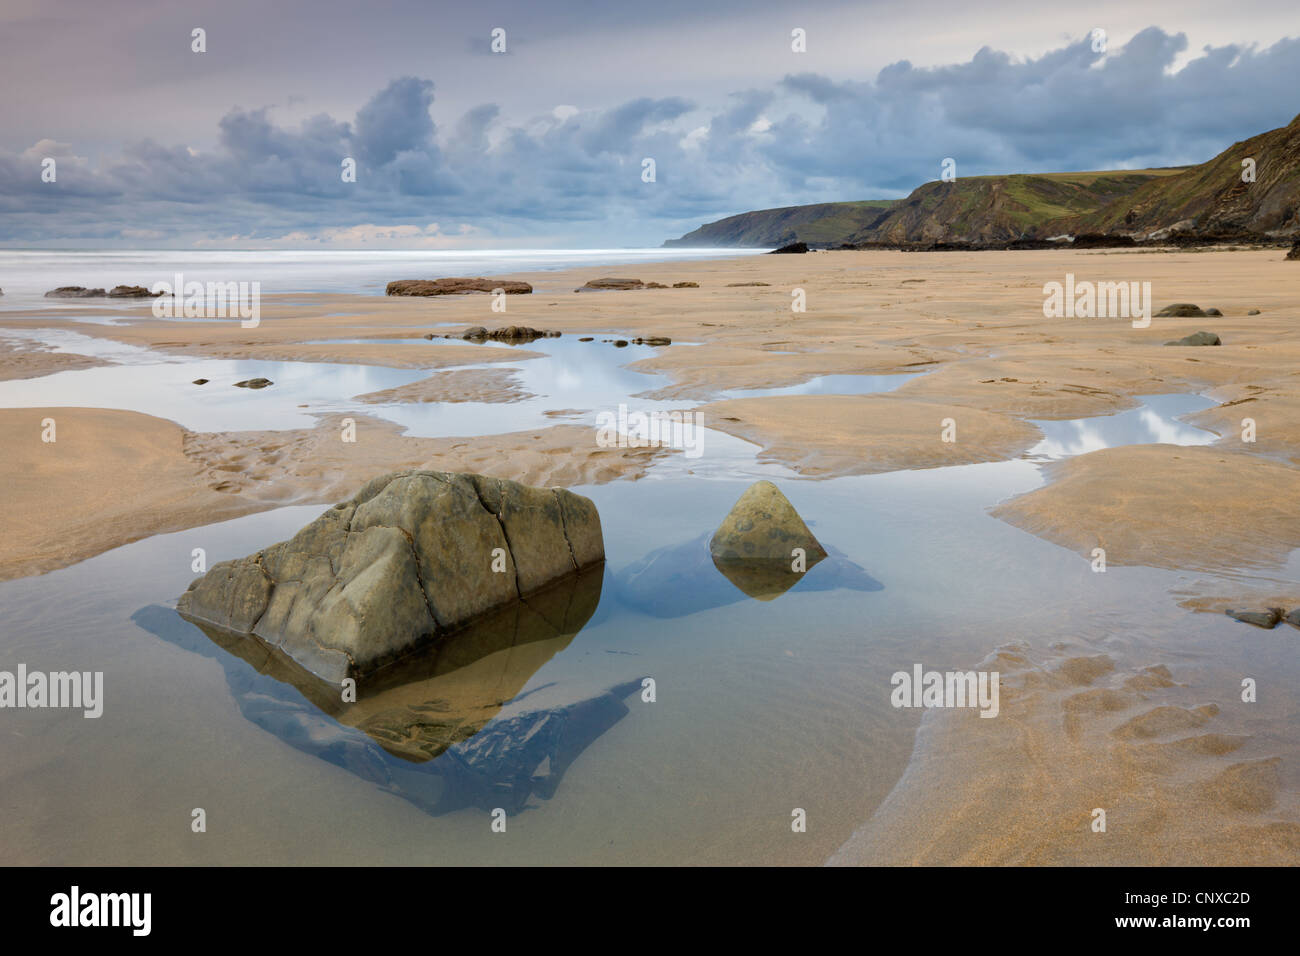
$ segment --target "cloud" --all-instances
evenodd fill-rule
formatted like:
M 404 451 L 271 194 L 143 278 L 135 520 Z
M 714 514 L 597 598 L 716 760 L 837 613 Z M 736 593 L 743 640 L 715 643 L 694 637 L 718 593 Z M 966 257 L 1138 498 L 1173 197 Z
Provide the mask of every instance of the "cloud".
M 963 62 L 924 68 L 899 60 L 865 80 L 835 80 L 813 73 L 790 74 L 766 87 L 741 90 L 708 104 L 677 97 L 639 97 L 603 110 L 564 105 L 511 121 L 494 101 L 476 105 L 435 125 L 435 86 L 427 79 L 403 75 L 376 92 L 349 121 L 318 113 L 294 125 L 278 123 L 272 107 L 230 109 L 217 123 L 213 149 L 147 139 L 119 144 L 116 154 L 93 161 L 79 156 L 77 144 L 44 140 L 0 157 L 0 240 L 11 244 L 70 241 L 181 244 L 216 241 L 470 244 L 536 237 L 573 244 L 653 244 L 710 219 L 765 206 L 901 195 L 938 175 L 941 160 L 953 156 L 961 174 L 1175 165 L 1205 160 L 1233 142 L 1292 119 L 1294 77 L 1300 73 L 1300 40 L 1286 39 L 1262 49 L 1251 46 L 1207 47 L 1174 71 L 1187 55 L 1186 37 L 1150 27 L 1101 55 L 1083 38 L 1031 59 L 985 47 Z M 42 183 L 38 164 L 45 155 L 59 159 L 58 182 Z M 656 183 L 641 182 L 641 162 L 655 159 Z M 341 164 L 356 159 L 356 182 L 344 182 Z M 430 223 L 473 223 L 442 231 Z
M 433 144 L 435 128 L 429 111 L 433 101 L 434 83 L 414 77 L 401 77 L 377 94 L 356 114 L 356 143 L 362 158 L 373 166 L 382 166 L 395 160 L 400 153 L 420 151 L 431 153 L 437 149 Z

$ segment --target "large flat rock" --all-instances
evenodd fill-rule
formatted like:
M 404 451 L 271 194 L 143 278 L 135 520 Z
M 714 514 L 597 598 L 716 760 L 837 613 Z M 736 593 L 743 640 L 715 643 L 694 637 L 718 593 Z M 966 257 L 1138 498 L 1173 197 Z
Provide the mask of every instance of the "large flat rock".
M 430 280 L 396 280 L 387 284 L 386 294 L 392 296 L 430 296 L 484 293 L 494 293 L 498 288 L 506 294 L 530 294 L 533 290 L 530 284 L 523 281 L 482 278 L 455 277 Z

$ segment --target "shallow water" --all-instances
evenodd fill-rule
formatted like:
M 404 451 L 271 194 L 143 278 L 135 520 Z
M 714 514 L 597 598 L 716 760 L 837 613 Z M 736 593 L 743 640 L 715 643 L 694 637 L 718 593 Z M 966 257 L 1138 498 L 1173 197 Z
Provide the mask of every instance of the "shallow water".
M 969 669 L 1004 642 L 1104 650 L 1126 667 L 1165 663 L 1196 700 L 1232 701 L 1231 674 L 1246 668 L 1295 686 L 1297 659 L 1221 616 L 1189 614 L 1173 595 L 1211 592 L 1220 582 L 1137 567 L 1094 573 L 1087 560 L 989 517 L 990 506 L 1041 484 L 1039 461 L 1135 440 L 1198 443 L 1214 438 L 1176 419 L 1207 404 L 1192 396 L 1151 396 L 1129 413 L 1072 422 L 1041 422 L 1046 438 L 1024 460 L 810 482 L 754 459 L 755 446 L 710 430 L 699 460 L 676 455 L 655 463 L 645 480 L 579 488 L 599 506 L 608 554 L 596 611 L 578 632 L 468 656 L 463 667 L 411 684 L 417 707 L 495 691 L 490 718 L 470 737 L 425 760 L 393 752 L 299 675 L 254 667 L 255 648 L 223 646 L 173 613 L 174 601 L 192 579 L 192 549 L 203 548 L 209 565 L 284 539 L 324 509 L 298 506 L 148 539 L 40 577 L 0 583 L 0 668 L 103 671 L 106 701 L 100 719 L 60 710 L 7 710 L 0 745 L 0 863 L 821 863 L 885 800 L 908 765 L 919 713 L 890 706 L 891 674 L 912 668 Z M 690 407 L 635 398 L 663 381 L 623 366 L 656 350 L 563 339 L 531 343 L 548 357 L 519 363 L 518 382 L 540 398 L 509 405 L 349 405 L 351 396 L 424 378 L 428 371 L 291 363 L 160 359 L 146 350 L 114 354 L 125 365 L 0 384 L 0 405 L 97 404 L 166 415 L 193 429 L 297 427 L 317 411 L 348 408 L 387 416 L 419 434 L 474 434 L 536 426 L 546 408 L 605 408 L 625 398 L 642 410 Z M 835 560 L 774 600 L 751 599 L 702 558 L 699 548 L 754 476 L 776 479 Z M 828 376 L 805 385 L 818 389 L 894 387 L 908 376 Z M 1293 721 L 1273 698 L 1253 727 L 1264 744 L 1282 737 Z M 258 374 L 277 382 L 259 393 L 233 389 L 230 382 Z M 791 812 L 807 812 L 808 832 L 791 833 Z M 1294 584 L 1300 565 L 1294 560 L 1272 579 Z M 206 811 L 207 833 L 190 831 L 191 811 Z M 496 808 L 507 812 L 506 834 L 490 829 Z M 654 679 L 655 701 L 641 697 L 646 677 Z M 645 574 L 648 565 L 685 573 Z
M 701 589 L 629 594 L 619 575 L 657 549 L 686 546 L 718 523 L 748 482 L 666 479 L 578 488 L 600 507 L 608 556 L 599 608 L 580 633 L 519 659 L 479 665 L 508 668 L 513 700 L 466 745 L 420 764 L 391 755 L 360 731 L 330 717 L 293 684 L 262 674 L 169 610 L 190 579 L 191 549 L 203 547 L 209 562 L 239 556 L 290 534 L 322 510 L 300 506 L 146 540 L 42 577 L 0 584 L 5 661 L 43 670 L 103 670 L 106 704 L 98 721 L 63 711 L 11 711 L 0 747 L 5 862 L 666 863 L 818 863 L 831 854 L 886 795 L 908 761 L 917 713 L 889 707 L 890 674 L 912 667 L 968 668 L 1007 640 L 1114 643 L 1119 625 L 1146 660 L 1167 662 L 1184 679 L 1241 632 L 1223 617 L 1187 615 L 1168 598 L 1178 576 L 1140 568 L 1092 574 L 1087 561 L 988 517 L 987 506 L 1041 482 L 1036 465 L 1020 461 L 782 486 L 818 536 L 873 577 L 880 589 L 792 590 L 774 600 L 735 599 L 691 609 Z M 476 741 L 516 747 L 498 760 L 473 748 Z M 207 810 L 208 833 L 188 832 L 193 807 Z M 809 833 L 790 833 L 792 809 L 807 810 Z M 506 835 L 489 830 L 492 809 L 508 812 Z M 643 678 L 655 679 L 656 702 L 640 699 Z M 537 738 L 538 713 L 560 727 Z
M 1124 445 L 1158 443 L 1182 445 L 1200 445 L 1213 443 L 1219 436 L 1211 431 L 1182 422 L 1181 418 L 1216 405 L 1213 400 L 1196 395 L 1180 394 L 1140 396 L 1138 407 L 1111 415 L 1069 420 L 1032 420 L 1045 437 L 1027 453 L 1034 457 L 1056 459 Z
M 358 396 L 419 381 L 443 370 L 389 368 L 371 365 L 249 360 L 198 359 L 163 353 L 58 329 L 3 334 L 63 351 L 100 357 L 120 364 L 61 372 L 39 378 L 0 382 L 0 407 L 39 407 L 76 406 L 130 410 L 165 417 L 195 431 L 304 428 L 315 424 L 313 413 L 355 412 L 377 416 L 401 425 L 410 435 L 424 437 L 477 436 L 543 428 L 557 423 L 547 411 L 570 410 L 584 414 L 566 419 L 594 423 L 597 412 L 617 413 L 620 405 L 645 415 L 688 410 L 700 404 L 696 401 L 648 399 L 642 394 L 669 384 L 666 375 L 636 371 L 626 366 L 659 353 L 659 347 L 632 344 L 617 348 L 601 341 L 583 342 L 572 336 L 539 339 L 517 349 L 543 354 L 546 358 L 458 367 L 508 369 L 528 398 L 515 402 L 401 403 L 367 403 L 353 400 Z M 914 375 L 838 375 L 821 377 L 787 388 L 722 392 L 725 397 L 813 393 L 859 394 L 895 389 Z M 413 339 L 400 341 L 432 351 L 462 341 Z M 233 388 L 236 382 L 258 377 L 270 379 L 274 385 L 258 390 Z M 474 347 L 499 353 L 517 347 L 489 341 Z

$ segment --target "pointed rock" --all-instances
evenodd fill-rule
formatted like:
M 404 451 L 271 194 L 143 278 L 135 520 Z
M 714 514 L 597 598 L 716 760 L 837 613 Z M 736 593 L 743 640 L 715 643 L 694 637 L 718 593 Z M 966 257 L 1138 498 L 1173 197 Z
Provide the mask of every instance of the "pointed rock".
M 716 564 L 729 564 L 749 562 L 773 562 L 789 568 L 794 560 L 793 551 L 797 548 L 803 549 L 809 569 L 828 554 L 782 492 L 771 481 L 761 480 L 750 486 L 741 496 L 710 540 L 710 552 Z

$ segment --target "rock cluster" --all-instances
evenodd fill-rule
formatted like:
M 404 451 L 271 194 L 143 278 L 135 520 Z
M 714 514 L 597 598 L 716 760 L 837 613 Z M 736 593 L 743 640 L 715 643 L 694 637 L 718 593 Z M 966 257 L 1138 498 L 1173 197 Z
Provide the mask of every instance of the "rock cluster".
M 514 343 L 526 343 L 541 338 L 556 338 L 561 337 L 562 333 L 556 330 L 546 330 L 523 326 L 510 326 L 491 330 L 481 327 L 471 327 L 459 336 L 448 335 L 447 338 L 454 338 L 458 337 L 465 340 L 481 342 L 490 340 Z
M 669 289 L 669 285 L 655 281 L 643 281 L 639 279 L 622 277 L 605 277 L 590 280 L 574 292 L 656 289 Z M 699 283 L 692 281 L 681 281 L 671 284 L 672 289 L 699 288 Z
M 105 297 L 107 293 L 104 288 L 88 288 L 80 286 L 64 286 L 48 291 L 44 296 L 48 298 L 76 298 Z
M 119 285 L 108 291 L 102 288 L 90 288 L 79 286 L 69 286 L 59 287 L 44 294 L 46 298 L 156 298 L 164 293 L 154 293 L 142 286 L 135 285 L 131 286 Z

